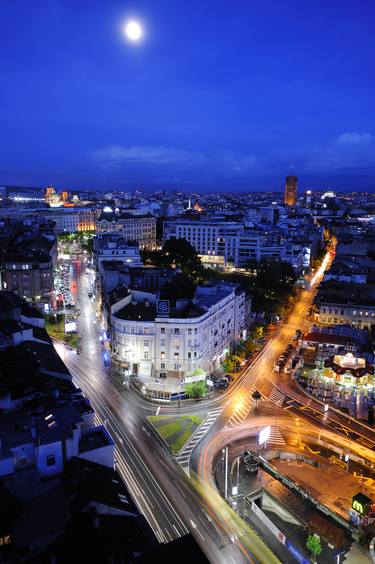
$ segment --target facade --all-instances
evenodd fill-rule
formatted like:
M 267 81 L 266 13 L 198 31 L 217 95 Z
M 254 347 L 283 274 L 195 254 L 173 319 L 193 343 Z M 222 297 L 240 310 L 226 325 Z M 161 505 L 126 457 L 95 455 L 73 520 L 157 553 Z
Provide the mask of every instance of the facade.
M 297 177 L 292 175 L 286 177 L 285 191 L 285 195 L 284 200 L 285 205 L 292 206 L 296 205 L 297 199 Z
M 56 227 L 55 229 L 57 234 L 96 231 L 97 217 L 97 212 L 92 209 L 81 209 L 73 207 L 68 207 L 66 208 L 62 208 L 58 210 L 52 210 L 45 214 L 45 219 L 52 219 L 56 222 Z
M 114 210 L 110 208 L 104 208 L 97 220 L 97 234 L 110 233 L 116 233 L 122 235 L 125 240 L 130 241 L 136 241 L 141 248 L 153 248 L 156 243 L 156 221 L 155 217 L 149 214 L 145 215 L 133 215 Z
M 227 221 L 222 218 L 200 220 L 179 218 L 172 220 L 164 221 L 164 241 L 173 238 L 185 238 L 196 250 L 201 257 L 204 264 L 226 268 L 245 268 L 249 262 L 258 262 L 264 259 L 284 260 L 291 263 L 298 273 L 310 263 L 310 252 L 304 245 L 292 245 L 277 231 L 268 232 L 260 230 L 246 228 L 244 223 Z
M 318 291 L 316 304 L 317 310 L 317 321 L 322 324 L 327 325 L 336 325 L 340 324 L 349 325 L 361 329 L 370 329 L 375 323 L 375 284 L 369 284 L 340 282 L 331 279 L 321 284 Z
M 114 357 L 134 374 L 149 376 L 183 378 L 199 368 L 209 372 L 218 367 L 229 351 L 231 346 L 240 338 L 245 336 L 250 316 L 250 299 L 236 284 L 219 284 L 207 287 L 198 287 L 193 301 L 181 300 L 163 316 L 155 295 L 133 291 L 126 300 L 126 305 L 112 313 L 112 339 Z
M 375 304 L 369 302 L 365 304 L 344 303 L 339 300 L 333 300 L 331 301 L 321 301 L 317 306 L 317 321 L 321 324 L 325 325 L 340 324 L 348 325 L 362 329 L 371 329 L 371 325 L 375 325 Z
M 5 254 L 3 267 L 2 280 L 2 289 L 13 292 L 19 296 L 35 302 L 42 302 L 49 297 L 50 293 L 53 289 L 54 270 L 56 266 L 57 258 L 57 251 L 56 240 L 50 240 L 45 237 L 40 237 L 22 241 L 14 246 Z
M 105 261 L 118 261 L 125 265 L 132 267 L 142 266 L 143 264 L 141 259 L 137 242 L 126 240 L 122 235 L 114 234 L 110 234 L 100 234 L 96 237 L 94 242 L 95 248 L 95 257 L 98 264 L 100 264 Z

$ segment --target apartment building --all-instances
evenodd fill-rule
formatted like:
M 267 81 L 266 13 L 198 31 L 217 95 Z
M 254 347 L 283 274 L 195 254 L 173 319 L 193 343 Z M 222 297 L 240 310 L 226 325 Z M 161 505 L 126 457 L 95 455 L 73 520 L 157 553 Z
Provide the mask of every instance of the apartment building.
M 143 264 L 140 256 L 138 243 L 135 241 L 129 241 L 122 236 L 123 235 L 108 233 L 101 233 L 94 239 L 94 248 L 95 258 L 98 264 L 110 261 L 118 261 L 125 265 L 132 267 L 142 266 Z
M 97 211 L 94 209 L 88 209 L 72 207 L 67 207 L 56 210 L 49 210 L 43 213 L 46 219 L 52 219 L 56 225 L 55 229 L 57 234 L 83 232 L 95 232 L 97 227 Z
M 223 218 L 205 219 L 176 218 L 178 219 L 164 221 L 164 241 L 173 238 L 184 238 L 196 249 L 204 264 L 226 268 L 238 268 L 245 267 L 250 262 L 265 259 L 285 260 L 291 263 L 298 273 L 309 264 L 310 251 L 304 246 L 290 244 L 276 228 L 268 230 L 253 228 L 247 228 L 244 223 L 227 221 Z
M 341 324 L 349 325 L 361 329 L 371 329 L 371 325 L 375 325 L 375 285 L 371 284 L 340 282 L 332 279 L 321 284 L 318 292 L 316 305 L 317 309 L 317 321 L 322 324 L 334 325 Z
M 28 237 L 24 237 L 11 245 L 4 254 L 3 270 L 1 279 L 2 283 L 2 289 L 10 291 L 15 293 L 19 296 L 36 303 L 41 304 L 49 299 L 50 293 L 53 288 L 53 281 L 54 271 L 57 261 L 57 247 L 56 240 L 41 236 L 32 236 Z
M 103 209 L 98 218 L 97 223 L 97 234 L 110 233 L 114 233 L 121 234 L 126 241 L 136 241 L 141 248 L 153 248 L 156 243 L 156 221 L 155 217 L 149 214 L 143 215 L 133 215 L 120 211 L 116 208 L 114 211 L 109 207 Z
M 181 378 L 190 374 L 199 368 L 209 372 L 218 367 L 236 341 L 245 335 L 249 323 L 251 303 L 250 297 L 236 284 L 223 283 L 204 287 L 198 287 L 193 300 L 177 300 L 175 307 L 170 307 L 168 300 L 157 300 L 157 294 L 143 292 L 131 291 L 120 309 L 113 312 L 111 321 L 113 353 L 116 359 L 134 374 L 149 376 Z

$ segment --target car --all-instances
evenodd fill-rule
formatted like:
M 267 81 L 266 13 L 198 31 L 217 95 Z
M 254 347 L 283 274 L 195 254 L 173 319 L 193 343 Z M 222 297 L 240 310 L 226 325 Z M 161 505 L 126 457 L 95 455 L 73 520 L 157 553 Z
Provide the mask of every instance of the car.
M 227 380 L 228 382 L 232 382 L 234 380 L 233 376 L 229 374 L 225 374 L 223 378 Z
M 219 390 L 223 390 L 227 389 L 229 385 L 228 381 L 224 378 L 220 378 L 215 384 L 215 387 Z
M 292 344 L 289 344 L 287 348 L 288 351 L 292 351 L 294 348 Z

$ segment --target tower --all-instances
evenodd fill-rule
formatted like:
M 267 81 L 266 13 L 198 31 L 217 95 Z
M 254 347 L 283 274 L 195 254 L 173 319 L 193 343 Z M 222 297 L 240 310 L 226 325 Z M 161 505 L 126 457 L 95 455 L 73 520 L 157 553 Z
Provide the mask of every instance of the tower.
M 293 175 L 286 176 L 285 193 L 284 201 L 285 205 L 287 205 L 291 206 L 296 205 L 297 197 L 297 177 Z

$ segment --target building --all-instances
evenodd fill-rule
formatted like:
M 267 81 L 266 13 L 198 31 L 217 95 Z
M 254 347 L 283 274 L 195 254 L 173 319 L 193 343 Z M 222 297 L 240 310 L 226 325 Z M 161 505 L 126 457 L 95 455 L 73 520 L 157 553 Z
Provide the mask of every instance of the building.
M 125 212 L 121 212 L 116 208 L 113 212 L 112 208 L 108 207 L 103 209 L 98 218 L 97 223 L 97 234 L 108 233 L 115 233 L 120 234 L 128 241 L 136 241 L 141 248 L 153 248 L 156 243 L 156 221 L 155 217 L 149 214 L 143 215 L 132 215 Z
M 374 366 L 369 363 L 365 358 L 359 357 L 348 351 L 346 354 L 337 354 L 326 359 L 323 366 L 328 370 L 328 376 L 344 385 L 356 386 L 359 385 L 373 385 Z
M 57 234 L 83 232 L 95 232 L 97 227 L 97 213 L 96 209 L 72 207 L 63 207 L 56 210 L 48 210 L 47 212 L 43 212 L 46 219 L 52 219 L 56 225 L 55 229 Z
M 296 205 L 297 199 L 297 177 L 292 175 L 290 175 L 286 177 L 285 191 L 284 203 L 288 206 L 292 206 Z
M 335 325 L 340 324 L 349 325 L 361 329 L 370 329 L 375 323 L 375 285 L 371 284 L 340 282 L 332 279 L 321 284 L 318 291 L 316 302 L 317 316 L 317 320 L 320 324 L 327 325 Z
M 224 268 L 245 268 L 251 262 L 258 262 L 264 259 L 280 260 L 290 262 L 298 274 L 310 264 L 310 256 L 309 245 L 292 244 L 280 230 L 271 225 L 271 230 L 265 230 L 254 227 L 249 229 L 243 222 L 228 221 L 221 217 L 214 218 L 179 218 L 164 221 L 164 240 L 175 238 L 185 238 L 197 251 L 205 265 Z
M 157 295 L 151 293 L 131 291 L 120 309 L 112 313 L 111 323 L 112 327 L 112 341 L 114 357 L 135 375 L 180 378 L 190 375 L 199 368 L 209 373 L 219 366 L 235 342 L 246 335 L 250 314 L 250 299 L 238 285 L 226 283 L 202 287 L 198 287 L 193 300 L 177 300 L 176 306 L 171 308 L 168 300 L 157 300 Z
M 54 271 L 57 261 L 57 247 L 56 240 L 41 236 L 25 237 L 9 246 L 4 255 L 2 278 L 2 289 L 10 291 L 21 297 L 39 304 L 46 303 L 49 301 L 51 291 L 53 290 Z
M 135 241 L 129 241 L 119 234 L 104 233 L 97 236 L 94 241 L 94 245 L 95 257 L 98 264 L 100 264 L 105 261 L 117 261 L 130 267 L 134 267 L 143 266 L 139 251 L 139 244 Z

